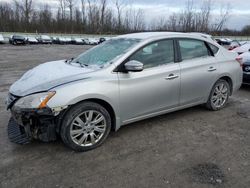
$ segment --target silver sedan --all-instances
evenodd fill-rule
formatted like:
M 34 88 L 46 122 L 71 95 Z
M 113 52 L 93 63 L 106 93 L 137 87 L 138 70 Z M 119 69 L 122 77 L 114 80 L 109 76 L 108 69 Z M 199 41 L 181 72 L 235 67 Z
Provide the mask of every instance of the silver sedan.
M 45 141 L 52 141 L 60 137 L 67 146 L 77 151 L 85 151 L 96 148 L 104 142 L 111 130 L 117 131 L 121 126 L 144 119 L 197 105 L 204 104 L 210 110 L 219 110 L 225 107 L 231 94 L 242 85 L 242 68 L 237 59 L 237 54 L 226 50 L 215 42 L 208 35 L 161 32 L 154 32 L 152 33 L 140 33 L 124 35 L 113 38 L 87 51 L 73 59 L 50 62 L 42 64 L 27 72 L 16 82 L 11 86 L 7 100 L 7 105 L 12 114 L 8 127 L 10 141 L 22 144 L 27 143 L 34 139 Z

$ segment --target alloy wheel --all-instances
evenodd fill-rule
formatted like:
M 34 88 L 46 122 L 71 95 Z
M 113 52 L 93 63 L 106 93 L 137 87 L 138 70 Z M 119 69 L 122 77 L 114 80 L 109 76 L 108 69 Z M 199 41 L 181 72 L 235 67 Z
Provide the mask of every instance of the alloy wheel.
M 97 111 L 93 110 L 87 110 L 89 111 L 85 111 L 76 117 L 72 122 L 70 128 L 70 136 L 73 142 L 78 145 L 81 146 L 92 146 L 102 139 L 105 133 L 107 126 L 106 120 L 103 114 Z
M 212 104 L 217 108 L 221 108 L 226 102 L 228 98 L 229 93 L 228 92 L 228 88 L 224 83 L 220 83 L 215 87 L 214 92 L 211 99 Z

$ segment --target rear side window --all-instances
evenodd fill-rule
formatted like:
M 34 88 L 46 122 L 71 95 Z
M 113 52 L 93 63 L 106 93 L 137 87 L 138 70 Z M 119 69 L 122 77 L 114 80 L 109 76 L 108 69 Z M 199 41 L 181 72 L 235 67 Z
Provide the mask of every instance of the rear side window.
M 218 53 L 217 52 L 219 51 L 219 48 L 209 43 L 208 44 L 214 55 Z
M 179 42 L 180 49 L 182 60 L 186 60 L 196 58 L 210 56 L 208 48 L 206 46 L 204 41 L 197 40 L 193 39 L 180 39 Z

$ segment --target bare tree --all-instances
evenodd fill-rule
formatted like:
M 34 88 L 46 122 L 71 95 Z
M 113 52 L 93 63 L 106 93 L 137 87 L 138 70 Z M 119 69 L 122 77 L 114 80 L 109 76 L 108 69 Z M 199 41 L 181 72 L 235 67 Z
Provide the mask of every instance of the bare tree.
M 66 16 L 66 1 L 64 0 L 58 0 L 59 2 L 59 4 L 61 12 L 61 19 L 64 20 Z
M 90 0 L 86 1 L 88 2 L 88 29 L 93 32 L 98 33 L 100 32 L 100 11 L 98 6 L 97 5 L 96 0 Z
M 70 17 L 70 21 L 72 21 L 73 17 L 73 9 L 75 5 L 75 0 L 66 0 L 66 7 L 70 8 L 69 9 Z
M 58 9 L 56 13 L 53 13 L 51 8 L 45 3 L 41 3 L 41 6 L 35 9 L 33 8 L 36 1 L 32 0 L 12 0 L 12 3 L 0 2 L 0 32 L 26 32 L 24 31 L 35 32 L 82 33 L 89 33 L 94 34 L 101 33 L 114 34 L 126 33 L 145 30 L 145 28 L 153 30 L 157 30 L 166 31 L 164 30 L 191 32 L 189 31 L 207 32 L 219 34 L 249 34 L 249 26 L 244 28 L 243 32 L 224 29 L 230 15 L 230 5 L 225 6 L 221 6 L 221 14 L 215 15 L 216 19 L 211 19 L 214 17 L 212 9 L 212 0 L 202 0 L 201 6 L 197 7 L 194 0 L 186 0 L 186 7 L 181 11 L 175 12 L 168 17 L 164 15 L 157 18 L 152 19 L 152 22 L 145 22 L 144 10 L 140 9 L 135 9 L 132 5 L 129 7 L 125 4 L 125 0 L 57 0 L 58 2 Z M 75 6 L 79 3 L 79 7 Z M 112 6 L 110 3 L 112 1 Z
M 183 20 L 184 30 L 188 32 L 192 31 L 193 24 L 194 12 L 195 12 L 194 8 L 194 4 L 193 0 L 188 0 L 186 4 L 186 9 L 184 11 L 182 18 Z
M 15 18 L 15 20 L 19 22 L 20 20 L 20 16 L 21 18 L 20 14 L 21 10 L 20 12 L 20 7 L 19 3 L 15 1 L 14 4 Z
M 37 20 L 38 18 L 38 24 L 41 25 L 41 29 L 40 32 L 50 32 L 48 31 L 53 30 L 53 28 L 52 21 L 53 23 L 52 12 L 50 6 L 48 4 L 44 4 L 46 5 L 40 7 L 40 11 L 36 13 L 38 14 L 36 15 L 37 14 L 33 14 L 33 19 L 37 19 L 35 18 L 38 17 Z
M 122 11 L 124 7 L 124 5 L 122 1 L 120 0 L 115 0 L 115 5 L 117 12 L 117 23 L 118 31 L 122 30 L 121 29 L 122 21 Z
M 14 0 L 15 4 L 19 7 L 20 7 L 22 14 L 23 17 L 25 21 L 25 30 L 27 30 L 29 25 L 29 23 L 33 9 L 33 0 L 22 0 L 20 1 Z
M 220 33 L 224 27 L 229 18 L 230 14 L 231 6 L 232 5 L 228 4 L 225 6 L 226 5 L 221 5 L 220 15 L 218 21 L 217 19 L 217 23 L 214 25 L 214 29 L 215 31 Z
M 107 0 L 100 0 L 101 8 L 100 7 L 101 15 L 100 21 L 101 23 L 100 22 L 101 32 L 103 32 L 104 22 L 106 9 L 107 7 Z
M 209 20 L 211 15 L 211 11 L 212 1 L 210 0 L 205 0 L 203 3 L 203 4 L 201 8 L 201 19 L 200 24 L 198 22 L 197 25 L 200 25 L 199 31 L 200 30 L 201 32 L 205 32 L 208 31 L 209 24 Z
M 85 0 L 81 0 L 81 7 L 82 19 L 82 23 L 85 24 L 86 22 L 86 15 L 85 11 L 86 13 Z
M 66 0 L 66 7 L 68 7 L 69 8 L 70 18 L 71 34 L 73 31 L 73 22 L 72 24 L 73 18 L 73 9 L 75 5 L 75 0 Z
M 172 13 L 174 14 L 170 15 L 168 23 L 169 25 L 169 30 L 174 31 L 178 31 L 178 26 L 176 25 L 178 25 L 177 21 L 178 17 L 177 17 L 176 13 Z
M 145 24 L 144 15 L 144 11 L 141 9 L 136 9 L 131 6 L 130 8 L 126 10 L 125 15 L 123 20 L 122 18 L 122 30 L 119 31 L 121 32 L 135 32 L 145 30 Z
M 132 24 L 133 22 L 132 29 L 134 31 L 143 31 L 145 28 L 144 13 L 145 12 L 141 9 L 137 9 L 139 10 L 134 10 L 132 16 Z

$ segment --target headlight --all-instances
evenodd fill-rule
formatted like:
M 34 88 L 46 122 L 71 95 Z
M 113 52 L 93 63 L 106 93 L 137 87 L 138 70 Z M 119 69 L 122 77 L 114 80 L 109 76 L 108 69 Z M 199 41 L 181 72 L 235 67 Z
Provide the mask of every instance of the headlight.
M 19 99 L 15 104 L 15 106 L 22 108 L 41 108 L 39 109 L 46 107 L 48 101 L 57 93 L 53 91 L 54 92 L 47 92 L 35 94 L 24 97 Z

